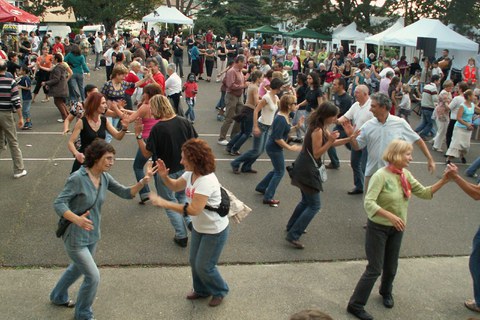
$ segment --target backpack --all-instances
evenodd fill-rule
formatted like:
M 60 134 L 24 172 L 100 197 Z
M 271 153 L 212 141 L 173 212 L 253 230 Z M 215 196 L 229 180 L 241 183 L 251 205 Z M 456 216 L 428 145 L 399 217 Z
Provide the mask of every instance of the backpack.
M 205 209 L 216 212 L 222 217 L 223 217 L 227 216 L 230 210 L 230 198 L 226 191 L 223 187 L 220 187 L 221 195 L 221 201 L 217 209 L 208 205 L 205 206 Z

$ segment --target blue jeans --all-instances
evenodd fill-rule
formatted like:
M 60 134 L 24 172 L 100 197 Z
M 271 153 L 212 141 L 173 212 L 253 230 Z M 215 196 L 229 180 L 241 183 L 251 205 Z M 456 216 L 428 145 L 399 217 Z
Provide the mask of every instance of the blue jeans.
M 356 190 L 360 190 L 364 191 L 364 182 L 366 166 L 368 155 L 367 149 L 365 148 L 361 150 L 351 150 L 351 154 L 350 161 L 353 173 L 354 184 Z
M 186 118 L 192 121 L 195 121 L 195 113 L 194 109 L 195 105 L 195 98 L 186 98 L 187 110 L 185 113 L 185 118 Z
M 414 130 L 422 137 L 427 137 L 430 133 L 432 131 L 433 123 L 432 117 L 433 111 L 433 109 L 427 108 L 422 107 L 422 119 L 421 124 Z
M 296 134 L 297 138 L 303 138 L 304 134 L 305 136 L 306 128 L 307 112 L 306 110 L 297 110 L 292 121 L 292 125 L 294 125 L 295 126 L 301 118 L 303 116 L 305 120 L 304 124 L 303 124 L 302 128 L 297 128 L 296 130 Z
M 226 93 L 225 91 L 221 91 L 221 96 L 215 108 L 221 110 L 219 109 L 224 109 L 225 107 L 225 97 Z
M 100 61 L 102 57 L 103 52 L 102 54 L 102 52 L 97 53 L 96 51 L 95 56 L 95 68 L 99 68 L 100 66 Z
M 22 103 L 22 114 L 24 121 L 30 121 L 31 123 L 30 117 L 31 119 L 30 111 L 32 100 L 23 100 Z
M 107 117 L 107 121 L 109 121 L 115 129 L 117 126 L 120 121 L 120 119 L 118 118 Z M 107 130 L 106 132 L 106 136 L 105 140 L 107 143 L 111 143 L 113 137 Z
M 397 231 L 394 227 L 381 225 L 368 220 L 367 225 L 366 232 L 365 249 L 368 262 L 366 269 L 359 280 L 353 293 L 349 301 L 349 305 L 356 309 L 363 309 L 367 302 L 371 292 L 378 277 L 382 275 L 381 283 L 379 293 L 384 296 L 392 293 L 393 283 L 397 271 L 399 254 L 403 236 L 403 232 Z
M 60 305 L 65 303 L 69 300 L 68 289 L 73 283 L 83 275 L 84 279 L 78 293 L 75 309 L 75 320 L 84 320 L 93 318 L 93 313 L 92 306 L 94 302 L 100 278 L 99 271 L 93 258 L 96 250 L 97 242 L 88 246 L 72 247 L 65 243 L 65 248 L 68 255 L 72 262 L 68 267 L 50 294 L 50 300 L 55 304 Z
M 273 170 L 268 173 L 257 185 L 255 189 L 259 191 L 264 192 L 264 200 L 272 200 L 274 197 L 277 188 L 285 172 L 285 163 L 283 150 L 281 151 L 266 151 L 271 160 L 273 166 Z
M 167 215 L 171 223 L 175 230 L 175 238 L 179 239 L 183 239 L 188 237 L 186 225 L 188 225 L 191 221 L 190 217 L 183 217 L 183 215 L 169 209 L 165 209 Z M 159 195 L 166 200 L 182 204 L 186 203 L 186 197 L 184 191 L 176 192 L 171 191 L 163 182 L 160 176 L 157 173 L 155 176 L 155 186 Z M 170 173 L 169 177 L 173 179 L 177 179 L 182 176 L 185 170 L 181 170 L 174 173 Z
M 292 240 L 298 240 L 306 229 L 314 217 L 319 211 L 321 207 L 320 193 L 318 192 L 311 194 L 306 193 L 302 191 L 301 192 L 302 197 L 301 200 L 297 205 L 294 211 L 287 224 L 287 239 Z
M 74 102 L 82 101 L 82 103 L 85 99 L 84 90 L 84 79 L 83 74 L 73 73 L 72 77 L 69 79 L 68 83 L 71 88 L 71 92 L 70 99 L 71 102 L 76 101 Z
M 253 142 L 253 148 L 250 150 L 244 153 L 235 159 L 231 163 L 232 168 L 239 168 L 242 163 L 243 163 L 241 171 L 249 171 L 254 163 L 260 155 L 264 152 L 267 141 L 268 133 L 270 126 L 262 124 L 263 123 L 258 123 L 258 126 L 262 133 L 258 137 L 254 135 Z
M 480 306 L 480 227 L 474 237 L 473 241 L 472 252 L 469 261 L 469 267 L 473 282 L 474 296 L 477 306 Z
M 137 151 L 133 164 L 133 168 L 136 178 L 137 182 L 138 181 L 145 177 L 144 167 L 147 162 L 148 162 L 149 158 L 144 157 L 140 149 L 137 149 Z M 143 200 L 149 196 L 147 195 L 151 192 L 147 183 L 140 191 L 139 194 L 141 200 Z
M 173 59 L 174 64 L 175 62 L 177 72 L 180 76 L 181 77 L 185 76 L 184 75 L 183 70 L 183 56 L 174 56 Z
M 473 177 L 476 172 L 480 167 L 480 157 L 477 157 L 473 163 L 466 169 L 465 174 L 470 177 Z
M 227 284 L 221 276 L 218 270 L 217 265 L 220 256 L 229 234 L 229 227 L 227 226 L 224 230 L 216 234 L 208 234 L 200 233 L 193 229 L 191 234 L 190 255 L 189 261 L 191 266 L 194 292 L 195 292 L 202 296 L 206 296 L 223 297 L 227 295 L 229 288 Z
M 232 152 L 238 151 L 241 147 L 247 140 L 250 136 L 252 132 L 253 126 L 253 118 L 252 116 L 248 116 L 244 118 L 243 118 L 240 124 L 240 132 L 235 135 L 229 142 L 226 147 L 228 152 L 228 150 Z

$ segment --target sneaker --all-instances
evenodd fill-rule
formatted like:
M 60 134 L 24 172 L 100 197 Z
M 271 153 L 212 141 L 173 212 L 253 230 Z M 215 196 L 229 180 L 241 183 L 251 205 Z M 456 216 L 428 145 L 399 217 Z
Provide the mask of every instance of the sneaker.
M 57 119 L 57 122 L 62 123 L 65 121 L 62 119 Z
M 21 172 L 13 175 L 14 178 L 17 179 L 27 175 L 27 171 L 25 170 L 24 170 Z
M 217 141 L 217 143 L 223 146 L 225 146 L 229 143 L 228 142 L 226 139 L 221 139 Z

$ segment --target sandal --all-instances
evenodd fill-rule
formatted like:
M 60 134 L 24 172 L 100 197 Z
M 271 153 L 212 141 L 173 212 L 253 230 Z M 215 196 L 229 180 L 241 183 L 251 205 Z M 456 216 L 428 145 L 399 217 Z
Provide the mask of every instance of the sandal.
M 50 101 L 50 99 L 45 99 L 40 101 L 43 103 L 46 103 Z
M 480 307 L 478 307 L 474 299 L 469 299 L 464 302 L 465 307 L 472 311 L 480 313 Z

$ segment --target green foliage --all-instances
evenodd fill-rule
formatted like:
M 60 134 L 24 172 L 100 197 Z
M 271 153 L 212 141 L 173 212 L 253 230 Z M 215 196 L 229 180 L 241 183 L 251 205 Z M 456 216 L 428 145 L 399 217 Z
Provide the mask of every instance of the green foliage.
M 36 1 L 29 1 L 30 5 L 23 5 L 22 9 L 36 16 L 41 16 L 46 12 L 47 8 L 52 7 L 61 6 L 63 2 L 64 1 L 56 0 L 40 0 Z
M 208 29 L 212 29 L 214 33 L 222 36 L 226 34 L 227 32 L 224 21 L 222 19 L 215 17 L 199 17 L 195 22 L 194 29 L 194 33 L 196 34 L 201 30 L 204 32 L 208 30 Z
M 469 31 L 472 27 L 476 28 L 480 28 L 480 2 L 477 0 L 455 0 L 451 2 L 444 19 L 446 23 L 451 23 L 455 25 L 455 30 L 462 34 L 468 35 Z
M 421 18 L 427 18 L 440 19 L 447 14 L 449 3 L 453 0 L 419 0 L 415 1 L 405 0 L 386 0 L 384 7 L 387 11 L 388 14 L 402 14 L 405 19 L 405 25 L 411 24 L 417 21 Z

